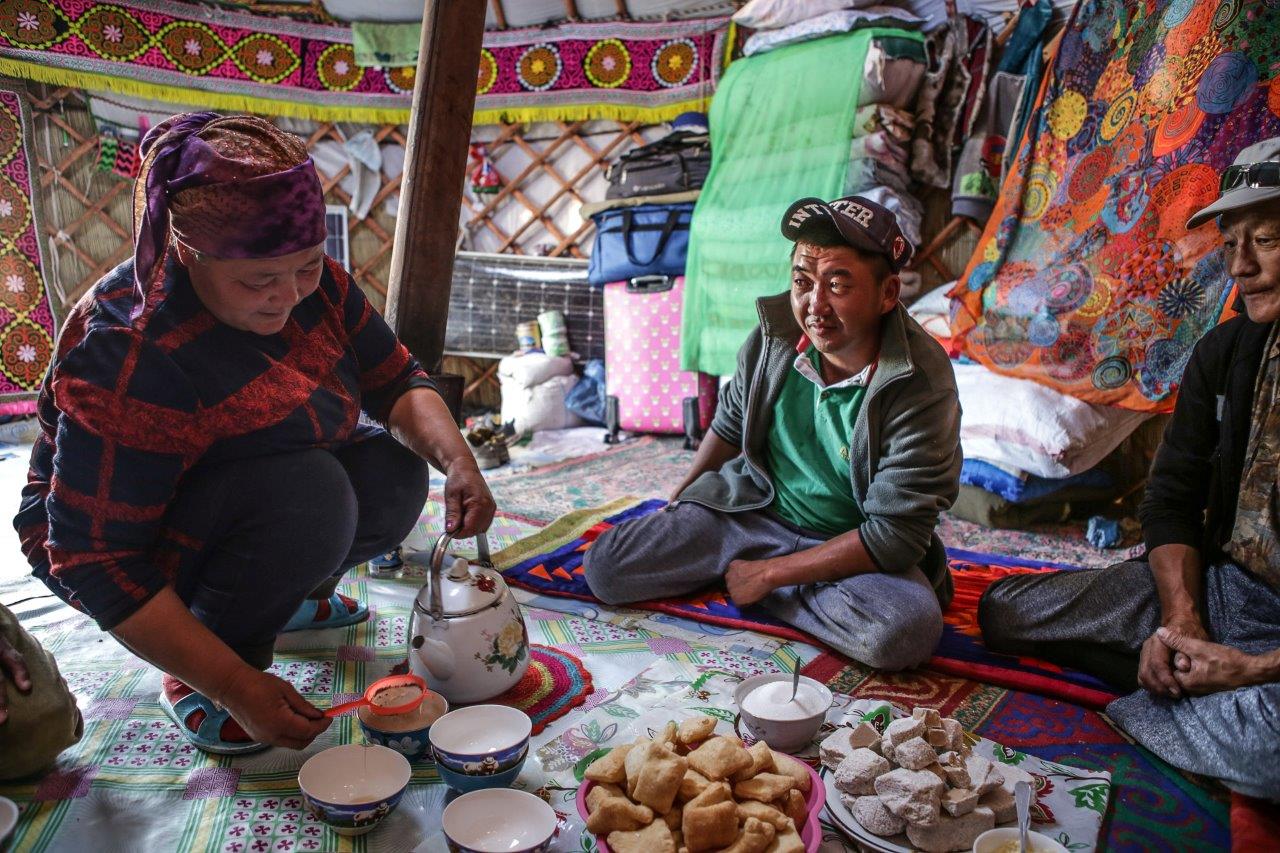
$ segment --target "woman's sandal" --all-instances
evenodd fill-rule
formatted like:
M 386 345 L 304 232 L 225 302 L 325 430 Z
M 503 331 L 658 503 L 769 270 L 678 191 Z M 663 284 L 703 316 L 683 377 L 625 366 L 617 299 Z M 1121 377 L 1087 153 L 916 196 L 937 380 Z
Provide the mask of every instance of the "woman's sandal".
M 228 711 L 220 708 L 209 698 L 193 690 L 173 702 L 162 688 L 159 699 L 162 708 L 186 738 L 200 750 L 213 754 L 234 756 L 257 752 L 268 748 L 269 744 L 248 740 L 227 741 L 222 738 L 222 730 L 231 717 Z M 192 715 L 202 711 L 203 717 L 194 730 L 186 723 Z
M 368 618 L 369 612 L 367 605 L 354 599 L 336 592 L 327 599 L 321 600 L 309 599 L 303 601 L 298 610 L 284 627 L 282 632 L 343 627 L 363 621 Z

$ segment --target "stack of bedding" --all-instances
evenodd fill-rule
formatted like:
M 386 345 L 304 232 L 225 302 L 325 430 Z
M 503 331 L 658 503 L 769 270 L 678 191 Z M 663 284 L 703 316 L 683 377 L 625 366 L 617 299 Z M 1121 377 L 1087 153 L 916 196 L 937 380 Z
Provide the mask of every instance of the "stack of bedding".
M 962 409 L 961 438 L 964 460 L 961 476 L 961 493 L 951 514 L 990 527 L 1015 528 L 1038 522 L 1061 521 L 1083 508 L 1097 507 L 1133 489 L 1145 473 L 1141 450 L 1125 444 L 1150 414 L 1087 403 L 1032 381 L 1003 376 L 965 359 L 952 359 Z M 927 330 L 948 347 L 950 307 L 945 285 L 917 300 L 908 311 Z
M 922 41 L 885 35 L 876 37 L 869 46 L 863 66 L 848 169 L 841 195 L 861 195 L 895 212 L 904 235 L 918 249 L 922 244 L 923 205 L 911 191 L 909 152 L 915 127 L 914 110 L 918 88 L 925 73 L 926 54 Z M 869 27 L 892 27 L 904 30 L 918 29 L 925 20 L 903 9 L 885 5 L 867 5 L 857 0 L 752 0 L 733 17 L 738 24 L 757 30 L 745 43 L 743 53 L 749 57 L 789 45 Z M 909 293 L 919 283 L 917 274 L 907 272 L 904 286 Z
M 924 69 L 923 36 L 901 26 L 910 22 L 898 16 L 893 27 L 864 27 L 757 51 L 729 65 L 716 90 L 709 114 L 714 158 L 691 221 L 681 334 L 681 369 L 726 376 L 735 370 L 740 343 L 758 323 L 754 299 L 777 292 L 788 279 L 790 247 L 778 229 L 778 214 L 797 199 L 813 195 L 830 200 L 847 194 L 853 142 L 860 146 L 858 191 L 882 191 L 884 200 L 891 207 L 890 193 L 905 185 L 905 147 L 895 139 L 913 120 L 903 108 L 914 103 Z M 758 12 L 767 4 L 787 26 L 810 19 L 820 3 L 752 0 L 739 14 Z M 767 35 L 783 28 L 739 19 L 739 23 Z M 856 3 L 833 0 L 821 15 Z M 913 220 L 905 197 L 900 209 L 906 222 Z

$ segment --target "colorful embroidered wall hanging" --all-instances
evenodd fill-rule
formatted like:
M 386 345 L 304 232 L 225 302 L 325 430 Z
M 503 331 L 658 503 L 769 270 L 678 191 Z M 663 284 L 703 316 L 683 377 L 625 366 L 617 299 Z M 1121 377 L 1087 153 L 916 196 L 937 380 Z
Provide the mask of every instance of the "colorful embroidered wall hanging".
M 31 137 L 26 103 L 18 92 L 0 88 L 0 415 L 27 414 L 35 410 L 34 396 L 48 367 L 52 353 L 55 324 L 43 277 L 42 240 L 33 202 L 32 163 L 25 146 Z
M 1189 215 L 1218 196 L 1219 174 L 1246 145 L 1280 134 L 1280 78 L 1275 70 L 1280 42 L 1274 4 L 1245 0 L 1097 0 L 1080 0 L 1069 23 L 996 206 L 965 274 L 953 291 L 953 330 L 967 354 L 997 372 L 1035 380 L 1087 401 L 1152 412 L 1169 411 L 1192 347 L 1219 320 L 1231 289 L 1215 224 L 1186 231 Z
M 163 0 L 132 0 L 111 4 L 86 3 L 81 0 L 8 0 L 0 4 L 0 73 L 56 84 L 111 91 L 213 108 L 327 120 L 402 123 L 408 119 L 415 67 L 380 68 L 357 63 L 350 27 L 313 24 L 220 11 Z M 686 110 L 706 110 L 725 55 L 727 17 L 655 24 L 568 24 L 560 27 L 486 33 L 477 82 L 476 122 L 609 119 L 648 122 L 667 120 Z

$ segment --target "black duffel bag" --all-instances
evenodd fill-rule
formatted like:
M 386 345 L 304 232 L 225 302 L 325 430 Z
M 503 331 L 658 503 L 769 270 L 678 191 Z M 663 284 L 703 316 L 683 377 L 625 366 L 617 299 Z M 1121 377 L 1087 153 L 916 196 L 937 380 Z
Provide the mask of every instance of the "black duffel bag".
M 609 183 L 606 193 L 607 199 L 679 193 L 702 188 L 711 164 L 710 142 L 708 133 L 677 130 L 658 140 L 627 152 L 608 168 L 605 175 Z

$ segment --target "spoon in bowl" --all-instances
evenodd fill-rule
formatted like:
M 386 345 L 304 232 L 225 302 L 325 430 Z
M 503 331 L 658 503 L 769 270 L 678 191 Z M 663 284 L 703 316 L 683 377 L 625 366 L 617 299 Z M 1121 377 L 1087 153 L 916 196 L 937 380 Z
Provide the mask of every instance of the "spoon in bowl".
M 801 664 L 800 658 L 797 656 L 794 664 L 793 675 L 792 693 L 789 701 L 794 702 L 797 694 L 800 676 Z
M 1020 780 L 1014 787 L 1014 791 L 1019 839 L 1019 847 L 1020 853 L 1028 853 L 1028 832 L 1030 813 L 1031 789 L 1029 783 Z

